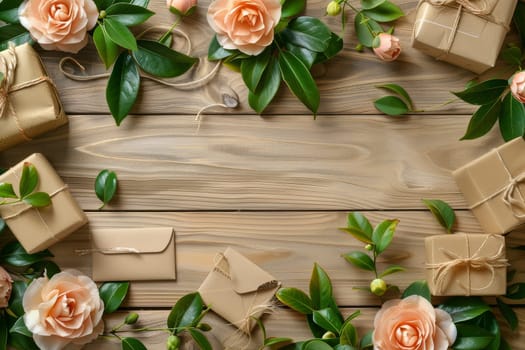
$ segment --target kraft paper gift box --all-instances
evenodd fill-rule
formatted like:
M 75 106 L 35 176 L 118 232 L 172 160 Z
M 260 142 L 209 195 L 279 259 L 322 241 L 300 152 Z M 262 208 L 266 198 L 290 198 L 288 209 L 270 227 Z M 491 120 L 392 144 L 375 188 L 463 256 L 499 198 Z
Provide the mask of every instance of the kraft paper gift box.
M 4 51 L 0 52 L 0 71 L 5 75 L 0 84 L 0 151 L 54 129 L 68 122 L 67 118 L 58 96 L 55 86 L 48 76 L 39 56 L 30 45 L 24 44 L 15 48 L 11 47 Z
M 516 5 L 518 0 L 421 0 L 418 7 L 413 32 L 412 46 L 429 55 L 472 71 L 479 74 L 494 66 L 509 28 Z
M 525 141 L 519 137 L 493 150 L 453 172 L 453 176 L 474 214 L 477 218 L 481 226 L 486 233 L 502 234 L 511 231 L 525 222 Z
M 276 292 L 280 284 L 275 278 L 232 248 L 227 248 L 224 254 L 219 254 L 214 267 L 200 287 L 199 291 L 205 303 L 216 313 L 244 332 L 249 334 L 256 323 L 252 317 L 259 318 L 270 307 Z
M 175 243 L 175 233 L 173 227 L 154 227 L 152 228 L 114 229 L 98 230 L 92 233 L 92 247 L 89 251 L 92 255 L 92 276 L 95 281 L 160 280 L 176 280 Z
M 35 166 L 39 175 L 39 182 L 34 192 L 45 192 L 49 194 L 52 202 L 49 206 L 42 208 L 33 208 L 23 202 L 10 205 L 0 205 L 0 215 L 27 252 L 33 253 L 47 248 L 61 240 L 88 222 L 86 216 L 70 193 L 67 187 L 51 165 L 43 155 L 37 153 L 30 156 L 0 176 L 0 183 L 4 182 L 11 183 L 17 194 L 23 165 L 27 161 Z
M 426 260 L 426 278 L 432 294 L 436 296 L 471 295 L 502 295 L 506 293 L 506 268 L 507 264 L 505 248 L 505 239 L 502 235 L 472 234 L 458 233 L 454 234 L 433 236 L 425 238 Z

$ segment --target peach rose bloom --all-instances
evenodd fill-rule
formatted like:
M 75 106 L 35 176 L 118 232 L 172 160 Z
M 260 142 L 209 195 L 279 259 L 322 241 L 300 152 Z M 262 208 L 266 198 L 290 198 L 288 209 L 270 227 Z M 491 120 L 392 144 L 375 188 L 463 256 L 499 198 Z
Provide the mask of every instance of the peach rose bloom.
M 217 34 L 218 41 L 223 48 L 231 50 L 237 49 L 248 55 L 258 55 L 268 46 L 273 42 L 274 34 L 274 28 L 279 22 L 281 15 L 281 4 L 279 0 L 215 0 L 210 4 L 207 16 L 208 22 L 212 28 Z
M 523 103 L 525 103 L 525 71 L 523 71 L 516 73 L 512 78 L 511 85 L 510 83 L 510 88 L 511 92 L 515 99 Z
M 375 317 L 373 339 L 374 350 L 447 350 L 455 341 L 457 334 L 457 330 L 450 315 L 446 312 L 439 309 L 435 309 L 429 301 L 420 296 L 413 295 L 403 299 L 398 299 L 385 302 Z
M 88 31 L 95 27 L 99 14 L 96 6 L 93 0 L 26 0 L 21 6 L 19 10 L 19 16 L 20 22 L 30 33 L 43 49 L 50 50 L 55 50 L 76 53 L 86 45 L 88 41 Z
M 197 0 L 167 0 L 166 2 L 168 8 L 172 8 L 176 9 L 179 13 L 183 15 L 187 13 L 189 10 L 197 5 Z
M 381 59 L 385 61 L 393 61 L 397 59 L 401 52 L 400 40 L 396 37 L 390 34 L 386 33 L 381 33 L 377 36 L 379 37 L 380 45 L 377 47 L 373 48 L 374 53 Z
M 8 304 L 12 290 L 12 285 L 13 281 L 11 277 L 7 271 L 2 267 L 0 267 L 0 308 L 4 308 L 8 307 Z
M 44 277 L 34 280 L 28 287 L 23 297 L 24 319 L 27 328 L 32 332 L 35 343 L 43 350 L 61 350 L 70 344 L 75 345 L 82 345 L 94 340 L 103 332 L 104 326 L 102 319 L 104 308 L 96 284 L 89 278 L 76 271 L 65 271 L 56 274 L 50 279 Z

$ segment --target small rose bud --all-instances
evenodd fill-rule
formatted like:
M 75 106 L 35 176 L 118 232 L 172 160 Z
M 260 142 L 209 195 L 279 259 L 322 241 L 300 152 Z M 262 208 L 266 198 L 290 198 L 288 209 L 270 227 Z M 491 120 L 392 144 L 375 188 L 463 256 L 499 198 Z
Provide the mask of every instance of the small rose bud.
M 175 335 L 170 335 L 167 340 L 166 346 L 167 344 L 167 350 L 178 350 L 180 346 L 181 341 L 179 337 Z
M 336 338 L 336 336 L 333 332 L 329 331 L 328 331 L 323 334 L 322 339 L 332 339 Z
M 106 17 L 107 15 L 106 11 L 105 10 L 101 10 L 103 11 L 100 11 L 99 16 L 100 19 L 102 19 Z
M 393 61 L 397 59 L 401 52 L 400 40 L 396 37 L 390 34 L 386 33 L 380 33 L 374 40 L 374 44 L 373 51 L 378 57 L 384 61 Z
M 510 90 L 512 94 L 513 97 L 518 101 L 524 103 L 525 101 L 525 71 L 521 71 L 517 73 L 513 75 L 513 76 L 510 80 Z
M 378 296 L 383 296 L 387 289 L 387 286 L 384 280 L 379 278 L 375 278 L 370 284 L 370 289 L 372 293 Z
M 194 10 L 197 4 L 197 0 L 166 0 L 167 7 L 168 7 L 170 11 L 180 16 L 187 16 L 191 14 Z
M 340 14 L 341 12 L 341 7 L 339 3 L 337 1 L 333 0 L 327 6 L 326 11 L 327 15 L 332 16 L 336 16 Z
M 371 244 L 367 244 L 366 246 L 365 244 L 365 248 L 367 251 L 371 251 L 373 250 L 373 246 Z
M 125 324 L 131 325 L 136 323 L 139 318 L 139 315 L 137 313 L 131 312 L 133 313 L 128 314 L 126 318 L 125 319 Z
M 202 331 L 206 332 L 211 330 L 212 328 L 209 324 L 205 323 L 199 323 L 196 327 Z

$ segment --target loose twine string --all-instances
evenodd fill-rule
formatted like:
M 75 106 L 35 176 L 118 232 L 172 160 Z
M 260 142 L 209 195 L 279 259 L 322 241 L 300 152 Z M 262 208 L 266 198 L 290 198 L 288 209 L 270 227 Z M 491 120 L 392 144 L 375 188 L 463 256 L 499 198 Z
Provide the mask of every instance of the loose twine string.
M 496 274 L 494 269 L 508 266 L 507 259 L 504 258 L 505 248 L 502 244 L 496 253 L 491 256 L 487 256 L 482 253 L 489 240 L 497 236 L 493 234 L 488 235 L 477 250 L 472 255 L 470 248 L 470 241 L 467 234 L 463 234 L 465 238 L 465 242 L 467 251 L 467 256 L 463 257 L 451 251 L 444 248 L 438 249 L 451 260 L 439 263 L 426 264 L 426 269 L 435 269 L 433 280 L 439 294 L 443 293 L 448 281 L 456 270 L 466 268 L 467 272 L 467 281 L 466 286 L 463 282 L 458 281 L 459 285 L 467 292 L 468 297 L 473 290 L 482 290 L 491 286 L 494 282 Z M 471 269 L 478 270 L 488 270 L 491 274 L 490 280 L 482 288 L 472 288 L 471 283 Z
M 103 248 L 81 249 L 77 249 L 74 251 L 77 255 L 81 256 L 88 255 L 93 253 L 112 254 L 139 254 L 142 252 L 141 251 L 135 248 L 127 247 L 113 247 L 111 248 Z

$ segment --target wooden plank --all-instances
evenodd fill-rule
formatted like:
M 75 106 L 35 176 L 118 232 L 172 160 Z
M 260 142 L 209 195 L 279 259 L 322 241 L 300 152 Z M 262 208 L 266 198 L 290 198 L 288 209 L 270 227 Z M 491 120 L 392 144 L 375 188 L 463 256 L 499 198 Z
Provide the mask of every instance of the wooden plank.
M 312 338 L 303 316 L 291 310 L 279 308 L 276 312 L 265 317 L 264 322 L 269 336 L 282 337 L 290 337 L 298 341 Z M 214 327 L 207 335 L 214 346 L 214 350 L 221 349 L 223 344 L 227 344 L 235 330 L 216 315 L 210 314 L 204 319 Z M 515 350 L 525 349 L 525 307 L 515 308 L 521 325 L 518 330 L 514 332 L 510 331 L 507 326 L 502 323 L 502 336 L 511 346 Z M 140 338 L 149 350 L 166 349 L 167 334 L 160 332 L 134 333 L 129 332 L 122 335 Z M 169 311 L 143 311 L 137 310 L 140 316 L 140 322 L 136 327 L 164 327 Z M 373 328 L 373 322 L 377 309 L 361 309 L 362 313 L 353 323 L 361 336 Z M 96 350 L 102 347 L 106 350 L 120 349 L 119 343 L 100 337 L 99 340 L 86 346 L 85 350 Z M 120 312 L 105 318 L 107 330 L 120 323 L 127 313 Z M 262 337 L 259 331 L 254 331 L 251 343 L 245 350 L 258 349 L 262 342 Z M 343 315 L 348 315 L 357 309 L 351 308 L 342 309 Z M 196 349 L 189 344 L 183 349 Z M 237 350 L 241 348 L 240 346 L 230 348 Z
M 448 92 L 462 90 L 466 82 L 473 78 L 474 74 L 448 64 L 440 62 L 410 47 L 411 33 L 417 0 L 395 0 L 408 15 L 396 23 L 396 35 L 400 37 L 403 48 L 402 56 L 395 62 L 386 64 L 378 60 L 370 50 L 360 54 L 353 49 L 357 43 L 352 23 L 354 15 L 349 13 L 350 21 L 344 34 L 345 50 L 327 64 L 319 65 L 315 71 L 322 98 L 320 113 L 376 114 L 372 100 L 385 94 L 373 86 L 388 82 L 394 82 L 406 86 L 421 110 L 449 100 L 454 97 Z M 195 114 L 203 106 L 221 101 L 220 97 L 224 90 L 232 89 L 240 96 L 241 106 L 232 113 L 253 113 L 247 102 L 247 91 L 239 74 L 223 67 L 218 75 L 208 86 L 188 91 L 182 91 L 165 87 L 149 81 L 143 82 L 138 103 L 133 112 L 141 114 Z M 87 82 L 74 82 L 63 76 L 58 69 L 58 60 L 66 54 L 41 51 L 45 64 L 56 83 L 68 113 L 109 113 L 104 102 L 106 79 Z M 206 13 L 210 0 L 199 1 L 197 13 L 185 20 L 181 28 L 188 32 L 193 42 L 192 54 L 202 58 L 196 71 L 192 71 L 178 81 L 191 81 L 203 76 L 212 69 L 213 65 L 206 61 L 207 47 L 213 34 L 206 21 Z M 289 92 L 280 93 L 273 106 L 267 109 L 267 114 L 311 114 Z M 309 0 L 306 14 L 322 18 L 336 33 L 341 33 L 341 19 L 324 16 L 327 0 Z M 86 66 L 88 74 L 103 73 L 105 69 L 98 58 L 94 46 L 91 44 L 76 57 Z M 169 26 L 174 20 L 174 16 L 166 10 L 164 1 L 151 1 L 151 8 L 158 14 L 150 20 L 151 25 Z M 472 113 L 473 107 L 463 103 L 455 103 L 441 109 L 444 114 Z M 500 70 L 507 71 L 504 76 L 510 76 L 512 72 L 502 67 L 485 75 L 493 78 Z M 216 108 L 210 112 L 224 113 L 224 109 Z M 179 38 L 180 50 L 185 49 Z M 128 121 L 123 125 L 132 123 Z
M 382 116 L 322 116 L 316 121 L 307 116 L 287 116 L 261 119 L 255 116 L 207 116 L 198 130 L 191 116 L 152 116 L 136 117 L 120 128 L 112 128 L 112 121 L 106 116 L 72 116 L 69 125 L 31 142 L 0 154 L 0 166 L 8 167 L 34 152 L 44 152 L 68 185 L 85 210 L 97 209 L 100 205 L 93 192 L 94 179 L 100 170 L 107 168 L 115 170 L 120 178 L 118 197 L 108 208 L 118 210 L 340 210 L 377 208 L 388 209 L 422 209 L 421 198 L 442 198 L 458 208 L 465 208 L 466 204 L 451 176 L 451 171 L 483 154 L 503 142 L 496 129 L 490 135 L 475 141 L 459 141 L 468 123 L 468 116 L 422 116 L 402 118 L 389 118 Z
M 356 250 L 363 250 L 363 245 L 337 229 L 346 225 L 346 212 L 264 212 L 212 213 L 206 212 L 170 213 L 136 212 L 132 213 L 89 213 L 90 224 L 51 248 L 61 268 L 75 268 L 90 276 L 90 256 L 76 256 L 75 249 L 89 249 L 89 231 L 106 228 L 173 226 L 176 232 L 177 282 L 133 282 L 127 306 L 132 307 L 171 307 L 181 296 L 197 289 L 213 266 L 214 256 L 229 246 L 237 249 L 272 274 L 286 286 L 307 290 L 314 261 L 318 262 L 331 276 L 339 305 L 350 306 L 377 305 L 378 300 L 363 292 L 352 290 L 353 287 L 367 286 L 372 276 L 349 265 L 340 255 Z M 429 212 L 391 212 L 375 211 L 365 213 L 375 225 L 385 219 L 399 218 L 400 222 L 392 247 L 379 258 L 384 269 L 389 264 L 399 264 L 407 268 L 405 272 L 385 279 L 390 282 L 394 282 L 403 288 L 413 281 L 424 278 L 424 238 L 432 235 L 445 233 Z M 458 212 L 458 231 L 474 233 L 481 233 L 478 223 L 468 212 Z M 525 262 L 522 251 L 508 249 L 509 260 L 519 272 L 515 280 L 524 280 Z M 525 231 L 516 231 L 508 237 L 507 246 L 525 245 Z

